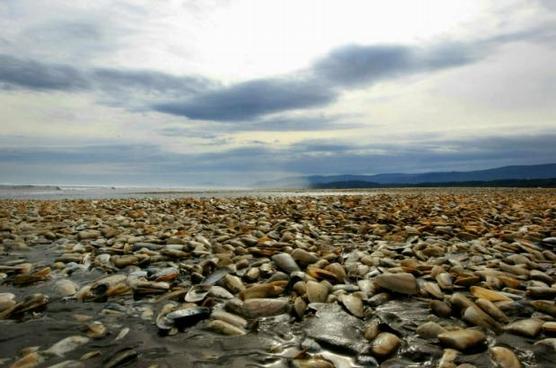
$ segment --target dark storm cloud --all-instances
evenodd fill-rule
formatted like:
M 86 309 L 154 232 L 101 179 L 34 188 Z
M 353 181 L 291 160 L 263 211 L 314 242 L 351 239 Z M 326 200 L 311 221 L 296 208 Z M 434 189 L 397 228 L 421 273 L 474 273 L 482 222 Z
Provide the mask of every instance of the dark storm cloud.
M 432 72 L 473 63 L 485 57 L 497 44 L 526 36 L 517 34 L 480 41 L 472 44 L 448 42 L 422 47 L 398 45 L 346 46 L 336 49 L 318 60 L 306 70 L 281 77 L 257 79 L 225 86 L 206 78 L 195 76 L 178 76 L 147 70 L 127 70 L 108 68 L 81 70 L 72 66 L 43 63 L 4 55 L 0 57 L 0 87 L 39 90 L 85 90 L 100 91 L 103 98 L 102 103 L 119 105 L 131 110 L 146 109 L 196 120 L 220 122 L 240 122 L 251 130 L 287 130 L 304 130 L 303 125 L 298 129 L 292 122 L 286 123 L 265 119 L 268 115 L 323 106 L 335 102 L 344 89 L 365 87 L 380 81 L 426 72 Z M 315 121 L 305 123 L 312 130 L 316 129 Z
M 366 86 L 380 80 L 402 76 L 424 71 L 433 71 L 467 64 L 479 59 L 479 54 L 467 45 L 450 43 L 426 49 L 406 46 L 347 46 L 334 50 L 316 63 L 304 73 L 293 78 L 274 78 L 254 80 L 211 91 L 182 100 L 154 105 L 154 109 L 161 112 L 182 116 L 192 119 L 220 121 L 243 121 L 261 117 L 267 114 L 326 105 L 336 100 L 342 88 L 362 86 Z
M 189 94 L 205 90 L 210 86 L 216 86 L 217 84 L 202 77 L 190 76 L 185 76 L 181 77 L 159 72 L 146 70 L 126 70 L 103 68 L 93 70 L 91 77 L 98 84 L 101 89 L 114 92 L 114 90 L 119 91 L 126 89 L 134 90 L 139 89 L 149 94 L 174 95 L 180 95 Z
M 501 137 L 481 137 L 444 141 L 433 139 L 425 139 L 406 144 L 384 143 L 364 146 L 324 141 L 306 141 L 283 148 L 273 148 L 267 145 L 255 145 L 207 153 L 183 154 L 166 152 L 154 145 L 94 145 L 79 147 L 58 148 L 24 147 L 8 149 L 0 147 L 0 167 L 17 166 L 17 170 L 0 170 L 0 182 L 14 182 L 23 176 L 33 177 L 34 169 L 47 167 L 62 172 L 71 165 L 72 180 L 97 180 L 106 183 L 122 181 L 124 177 L 133 179 L 136 184 L 151 183 L 153 179 L 167 183 L 198 184 L 202 172 L 222 185 L 250 184 L 265 179 L 271 173 L 280 172 L 295 175 L 320 174 L 366 174 L 375 173 L 469 170 L 519 164 L 533 164 L 554 162 L 556 155 L 556 133 L 549 131 L 544 134 Z M 81 165 L 97 168 L 94 175 L 86 172 L 77 174 L 74 170 Z M 47 176 L 36 179 L 53 183 L 60 178 Z M 115 165 L 128 168 L 120 172 L 109 169 Z M 238 175 L 233 180 L 227 176 L 231 171 Z
M 76 69 L 70 66 L 53 64 L 46 64 L 26 59 L 22 59 L 6 55 L 0 55 L 0 87 L 9 89 L 16 88 L 22 88 L 41 91 L 50 90 L 62 90 L 67 91 L 85 89 L 90 86 L 89 81 Z
M 313 71 L 317 78 L 326 80 L 333 85 L 337 85 L 344 86 L 366 84 L 373 80 L 394 76 L 413 68 L 412 53 L 412 49 L 404 46 L 381 46 L 367 47 L 355 45 L 351 45 L 336 49 L 320 60 L 313 67 Z
M 153 95 L 176 96 L 181 96 L 199 92 L 219 85 L 215 82 L 198 76 L 179 76 L 148 70 L 128 70 L 109 68 L 99 68 L 88 70 L 81 70 L 72 66 L 46 63 L 0 54 L 0 87 L 7 89 L 24 89 L 40 91 L 55 90 L 63 91 L 86 90 L 94 91 L 95 90 L 110 94 L 116 98 L 123 93 L 141 93 Z
M 338 86 L 344 87 L 366 85 L 380 80 L 402 76 L 424 71 L 433 71 L 468 64 L 478 60 L 483 56 L 479 49 L 463 43 L 445 43 L 423 48 L 398 45 L 371 46 L 351 45 L 335 49 L 323 58 L 316 62 L 312 69 L 316 78 L 326 80 L 331 87 Z
M 335 100 L 336 94 L 328 88 L 323 88 L 315 81 L 271 78 L 249 81 L 195 96 L 187 100 L 154 105 L 154 109 L 161 112 L 177 115 L 185 116 L 191 119 L 222 121 L 240 121 L 252 119 L 266 114 L 294 109 L 322 106 Z

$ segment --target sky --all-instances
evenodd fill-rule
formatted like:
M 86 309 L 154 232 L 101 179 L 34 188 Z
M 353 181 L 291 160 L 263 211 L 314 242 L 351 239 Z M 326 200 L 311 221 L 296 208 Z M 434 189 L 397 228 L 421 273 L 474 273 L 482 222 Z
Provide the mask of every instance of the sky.
M 0 0 L 0 183 L 23 184 L 194 186 L 249 186 L 258 182 L 305 175 L 365 174 L 486 169 L 499 166 L 556 162 L 556 0 L 391 0 L 387 1 L 349 0 L 132 0 L 64 1 Z

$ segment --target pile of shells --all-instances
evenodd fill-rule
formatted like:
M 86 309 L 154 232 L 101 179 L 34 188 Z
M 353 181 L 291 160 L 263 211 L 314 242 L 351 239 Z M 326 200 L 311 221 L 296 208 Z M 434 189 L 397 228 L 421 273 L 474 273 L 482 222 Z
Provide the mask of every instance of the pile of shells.
M 58 366 L 81 366 L 90 361 L 113 367 L 148 358 L 135 349 L 126 347 L 108 356 L 104 351 L 86 348 L 93 341 L 125 341 L 127 332 L 110 317 L 141 319 L 160 340 L 188 332 L 240 337 L 263 332 L 265 321 L 279 318 L 299 338 L 297 346 L 269 352 L 281 358 L 284 366 L 309 367 L 360 366 L 408 367 L 426 365 L 444 368 L 479 366 L 520 367 L 542 366 L 556 359 L 556 192 L 539 190 L 412 191 L 381 195 L 272 198 L 67 201 L 0 201 L 0 279 L 5 292 L 0 293 L 0 318 L 6 323 L 22 323 L 34 319 L 48 318 L 50 300 L 71 305 L 102 305 L 101 315 L 74 314 L 83 326 L 82 334 L 67 336 L 50 346 L 18 346 L 19 351 L 3 352 L 0 361 L 12 367 L 34 367 L 60 357 Z M 75 350 L 81 358 L 63 360 Z

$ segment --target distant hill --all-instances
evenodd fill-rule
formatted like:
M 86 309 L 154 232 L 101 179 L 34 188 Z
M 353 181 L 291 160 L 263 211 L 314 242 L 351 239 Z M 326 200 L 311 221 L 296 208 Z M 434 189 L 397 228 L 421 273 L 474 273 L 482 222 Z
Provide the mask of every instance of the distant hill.
M 464 172 L 460 171 L 446 172 L 431 172 L 414 174 L 396 173 L 391 173 L 372 175 L 342 175 L 293 177 L 271 182 L 258 183 L 258 186 L 282 188 L 314 188 L 330 186 L 348 188 L 350 184 L 357 188 L 370 187 L 398 186 L 402 185 L 413 186 L 420 184 L 459 183 L 463 186 L 463 183 L 484 182 L 514 180 L 551 179 L 556 177 L 556 163 L 551 164 L 508 166 L 490 169 Z
M 384 188 L 407 187 L 416 187 L 414 188 L 427 187 L 504 187 L 541 188 L 556 188 L 556 178 L 551 178 L 547 179 L 512 179 L 504 180 L 482 181 L 445 182 L 438 182 L 410 184 L 384 184 L 360 181 L 348 181 L 314 184 L 309 188 L 318 189 L 343 189 L 366 188 Z

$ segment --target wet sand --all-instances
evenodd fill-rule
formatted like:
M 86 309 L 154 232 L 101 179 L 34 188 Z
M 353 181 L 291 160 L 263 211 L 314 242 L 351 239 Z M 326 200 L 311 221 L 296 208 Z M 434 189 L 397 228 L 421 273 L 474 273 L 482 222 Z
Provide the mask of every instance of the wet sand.
M 252 366 L 269 367 L 455 367 L 470 364 L 477 367 L 505 366 L 552 367 L 556 359 L 556 254 L 556 190 L 467 189 L 421 190 L 291 193 L 220 196 L 197 198 L 71 200 L 0 200 L 0 366 L 31 366 L 95 367 L 99 366 L 180 367 Z

